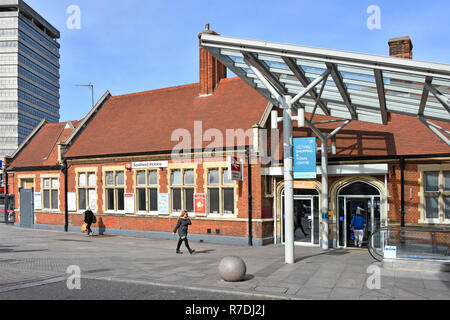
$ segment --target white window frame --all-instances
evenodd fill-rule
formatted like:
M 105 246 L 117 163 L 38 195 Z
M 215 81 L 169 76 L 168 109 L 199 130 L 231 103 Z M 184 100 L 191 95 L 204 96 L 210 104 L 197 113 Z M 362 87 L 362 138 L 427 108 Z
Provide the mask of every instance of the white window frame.
M 206 174 L 205 189 L 207 196 L 207 216 L 211 218 L 232 218 L 236 217 L 237 213 L 236 203 L 237 199 L 236 194 L 236 181 L 229 184 L 225 184 L 223 179 L 224 175 L 224 172 L 228 170 L 228 167 L 220 166 L 222 167 L 211 167 L 205 168 Z M 224 189 L 233 189 L 233 205 L 234 209 L 232 214 L 228 213 L 224 213 Z M 211 205 L 210 200 L 210 189 L 219 189 L 219 213 L 211 213 L 210 206 Z M 214 170 L 219 170 L 219 184 L 215 185 L 211 185 L 209 179 L 210 175 L 210 171 Z
M 60 202 L 59 198 L 60 194 L 60 181 L 59 176 L 41 176 L 41 188 L 42 202 L 41 211 L 50 212 L 59 212 L 60 210 Z M 52 191 L 57 191 L 57 208 L 52 208 L 53 200 L 53 196 Z M 49 200 L 50 208 L 45 208 L 45 191 L 48 190 L 49 192 Z M 50 182 L 50 186 L 48 187 L 45 186 L 45 181 L 47 180 L 51 181 Z M 57 187 L 53 187 L 53 181 L 57 181 L 58 185 Z
M 450 197 L 450 190 L 445 190 L 445 186 L 444 173 L 450 172 L 450 165 L 421 165 L 419 167 L 421 187 L 421 214 L 420 223 L 435 224 L 450 224 L 450 219 L 445 217 L 445 205 L 444 198 Z M 438 198 L 438 206 L 439 218 L 427 218 L 426 211 L 426 197 L 434 197 Z M 426 184 L 425 175 L 428 173 L 438 173 L 438 179 L 439 187 L 438 191 L 426 191 Z
M 159 185 L 160 169 L 142 169 L 140 170 L 136 170 L 135 175 L 135 198 L 137 211 L 137 215 L 145 215 L 158 216 L 158 210 L 154 211 L 150 211 L 150 190 L 155 189 L 157 192 L 157 197 L 159 193 Z M 145 211 L 139 210 L 139 202 L 138 189 L 145 189 L 145 204 L 146 208 Z M 145 184 L 138 184 L 138 176 L 139 172 L 144 172 L 145 176 Z M 156 172 L 157 178 L 156 184 L 150 184 L 150 173 Z
M 97 172 L 93 170 L 86 169 L 76 170 L 76 200 L 77 212 L 82 212 L 86 211 L 87 207 L 91 205 L 91 210 L 98 211 L 98 205 L 97 182 Z M 86 208 L 81 208 L 79 204 L 79 195 L 80 189 L 85 189 L 85 194 Z M 95 203 L 95 207 L 92 207 L 90 198 L 89 193 L 90 190 L 94 190 L 96 197 Z M 86 185 L 81 187 L 80 182 L 80 175 L 85 174 L 86 178 Z M 95 180 L 93 185 L 90 185 L 89 180 L 89 175 L 94 175 Z
M 108 214 L 125 214 L 125 204 L 126 184 L 126 174 L 125 170 L 116 170 L 110 169 L 112 170 L 105 169 L 104 172 L 104 180 L 105 208 L 105 212 Z M 124 197 L 123 201 L 124 203 L 124 209 L 122 210 L 118 210 L 118 190 L 121 190 L 119 189 L 123 189 Z M 114 196 L 114 210 L 108 210 L 108 191 L 110 190 L 114 190 L 113 194 Z M 108 173 L 113 173 L 113 185 L 108 186 L 106 181 L 106 177 Z M 122 185 L 117 185 L 117 177 L 118 173 L 123 173 L 124 177 L 124 184 Z
M 169 196 L 170 202 L 170 210 L 171 216 L 179 216 L 182 210 L 185 210 L 186 205 L 185 192 L 186 189 L 193 189 L 193 196 L 192 200 L 193 206 L 192 211 L 188 211 L 189 216 L 193 216 L 195 213 L 194 202 L 194 198 L 196 191 L 196 168 L 188 167 L 181 167 L 179 168 L 171 168 L 169 171 L 169 184 L 170 198 Z M 173 197 L 174 195 L 173 190 L 176 189 L 180 189 L 181 205 L 181 210 L 179 211 L 173 211 Z M 172 176 L 174 171 L 179 171 L 181 176 L 181 184 L 173 185 L 172 182 Z M 185 171 L 192 171 L 194 179 L 193 184 L 185 184 Z

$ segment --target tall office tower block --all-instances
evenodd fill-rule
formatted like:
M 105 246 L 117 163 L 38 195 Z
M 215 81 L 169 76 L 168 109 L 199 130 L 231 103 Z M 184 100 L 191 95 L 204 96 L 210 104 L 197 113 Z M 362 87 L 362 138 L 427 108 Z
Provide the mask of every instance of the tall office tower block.
M 13 153 L 41 121 L 45 119 L 49 122 L 59 122 L 60 115 L 59 92 L 59 57 L 60 44 L 56 40 L 60 38 L 60 32 L 24 2 L 20 0 L 0 0 L 0 159 Z

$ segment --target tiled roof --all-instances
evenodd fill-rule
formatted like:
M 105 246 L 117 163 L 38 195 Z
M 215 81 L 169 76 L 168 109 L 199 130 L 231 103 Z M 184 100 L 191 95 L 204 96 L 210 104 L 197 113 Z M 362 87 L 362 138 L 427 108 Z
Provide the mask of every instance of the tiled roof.
M 352 157 L 383 156 L 433 155 L 436 154 L 450 154 L 450 147 L 433 133 L 417 118 L 411 116 L 396 114 L 391 114 L 391 121 L 386 125 L 381 125 L 358 121 L 353 121 L 338 134 L 335 138 L 338 154 L 329 158 Z M 317 126 L 324 132 L 330 132 L 339 125 L 335 124 L 323 125 Z M 432 122 L 450 131 L 450 123 L 446 122 L 432 120 Z M 295 137 L 305 136 L 304 130 L 296 129 Z M 323 116 L 316 116 L 314 121 L 321 121 L 329 119 Z M 315 135 L 310 132 L 311 137 Z
M 66 130 L 67 122 L 62 123 L 47 123 L 39 130 L 31 140 L 18 154 L 9 165 L 9 169 L 35 167 L 56 166 L 58 161 L 58 143 L 65 141 L 71 133 L 73 129 L 67 128 Z M 72 121 L 72 125 L 76 126 L 79 121 Z
M 172 134 L 178 129 L 187 130 L 191 136 L 192 145 L 194 148 L 194 122 L 201 121 L 203 134 L 209 129 L 216 129 L 220 131 L 225 140 L 226 129 L 240 129 L 246 131 L 259 122 L 268 104 L 265 98 L 239 78 L 222 79 L 213 95 L 200 97 L 199 93 L 200 87 L 199 83 L 163 89 L 111 97 L 73 144 L 66 153 L 66 157 L 76 157 L 129 154 L 170 151 L 179 144 L 181 140 L 172 141 Z M 206 140 L 202 146 L 206 147 L 212 143 Z

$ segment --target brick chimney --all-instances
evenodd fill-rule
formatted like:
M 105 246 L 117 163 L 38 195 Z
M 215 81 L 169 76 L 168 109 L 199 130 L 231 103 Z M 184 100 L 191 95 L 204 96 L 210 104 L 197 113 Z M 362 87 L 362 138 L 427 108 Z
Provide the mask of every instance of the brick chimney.
M 227 76 L 227 70 L 225 65 L 224 65 L 207 50 L 200 46 L 200 96 L 205 96 L 212 95 L 214 91 L 217 87 L 221 79 L 228 77 Z M 207 24 L 204 31 L 199 34 L 199 39 L 204 34 L 208 34 L 219 35 L 210 29 L 210 25 Z
M 411 59 L 413 58 L 413 52 L 412 54 L 413 46 L 412 42 L 409 36 L 404 36 L 406 37 L 394 38 L 389 40 L 390 54 L 390 56 L 402 58 Z

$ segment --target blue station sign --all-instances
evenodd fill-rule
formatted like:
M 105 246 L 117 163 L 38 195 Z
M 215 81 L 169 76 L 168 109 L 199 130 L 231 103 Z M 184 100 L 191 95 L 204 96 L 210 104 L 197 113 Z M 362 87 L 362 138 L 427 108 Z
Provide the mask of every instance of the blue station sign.
M 294 138 L 294 155 L 293 153 L 294 161 L 294 179 L 315 179 L 317 176 L 317 143 L 316 138 Z

